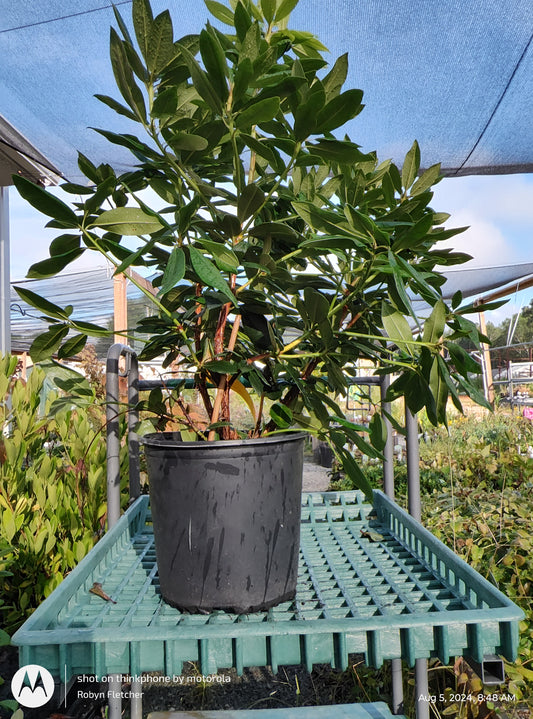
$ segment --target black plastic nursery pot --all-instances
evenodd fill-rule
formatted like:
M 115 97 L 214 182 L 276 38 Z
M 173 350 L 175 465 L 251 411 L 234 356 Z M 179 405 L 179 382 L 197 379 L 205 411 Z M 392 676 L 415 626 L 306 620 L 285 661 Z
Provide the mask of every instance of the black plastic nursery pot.
M 202 612 L 218 609 L 240 613 L 263 610 L 295 597 L 299 549 L 304 433 L 297 432 L 239 441 L 190 442 L 182 441 L 179 433 L 166 432 L 147 435 L 143 438 L 150 489 L 150 499 L 160 586 L 163 599 L 172 606 L 192 612 Z

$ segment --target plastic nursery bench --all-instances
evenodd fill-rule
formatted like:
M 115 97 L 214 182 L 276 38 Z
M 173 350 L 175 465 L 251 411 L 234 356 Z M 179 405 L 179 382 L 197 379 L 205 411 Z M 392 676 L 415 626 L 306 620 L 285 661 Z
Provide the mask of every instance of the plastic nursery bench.
M 405 719 L 404 715 L 392 715 L 386 704 L 382 702 L 374 703 L 350 704 L 329 706 L 308 706 L 296 708 L 286 708 L 251 710 L 197 711 L 192 712 L 178 711 L 166 711 L 149 713 L 148 719 L 194 719 L 234 719 L 394 719 Z

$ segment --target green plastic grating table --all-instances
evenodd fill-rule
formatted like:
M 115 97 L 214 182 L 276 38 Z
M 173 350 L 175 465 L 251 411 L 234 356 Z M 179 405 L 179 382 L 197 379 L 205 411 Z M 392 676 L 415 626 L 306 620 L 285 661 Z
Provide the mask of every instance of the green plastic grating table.
M 270 666 L 277 672 L 278 665 L 328 663 L 337 668 L 347 668 L 349 653 L 364 653 L 369 666 L 380 666 L 384 660 L 403 658 L 412 666 L 416 659 L 438 656 L 445 664 L 454 655 L 469 655 L 480 662 L 486 654 L 500 654 L 511 660 L 516 656 L 521 610 L 383 494 L 376 491 L 372 508 L 358 492 L 303 494 L 300 566 L 296 599 L 265 612 L 238 616 L 220 611 L 205 615 L 186 615 L 163 603 L 159 591 L 148 497 L 142 495 L 14 635 L 13 643 L 20 646 L 20 664 L 41 664 L 63 681 L 82 674 L 104 675 L 117 673 L 135 676 L 146 671 L 160 671 L 169 676 L 181 673 L 184 662 L 198 662 L 202 673 L 209 674 L 228 667 Z M 88 591 L 96 581 L 116 603 L 108 602 Z
M 405 715 L 393 715 L 385 703 L 381 702 L 373 703 L 349 704 L 330 706 L 308 706 L 293 708 L 288 708 L 240 710 L 227 710 L 217 711 L 203 710 L 191 712 L 183 711 L 165 711 L 149 713 L 148 719 L 333 719 L 405 719 Z

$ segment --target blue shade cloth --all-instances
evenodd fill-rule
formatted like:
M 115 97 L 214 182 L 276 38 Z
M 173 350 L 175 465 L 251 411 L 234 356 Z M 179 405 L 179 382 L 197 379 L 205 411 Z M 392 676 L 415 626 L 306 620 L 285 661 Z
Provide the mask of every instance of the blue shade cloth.
M 331 60 L 349 51 L 350 71 L 346 86 L 364 89 L 366 109 L 348 125 L 348 134 L 366 151 L 377 150 L 380 159 L 391 158 L 399 164 L 415 138 L 420 143 L 424 167 L 440 161 L 447 175 L 529 172 L 533 169 L 533 14 L 531 0 L 356 0 L 300 0 L 290 26 L 316 33 L 331 52 Z M 128 168 L 133 159 L 125 149 L 112 146 L 89 127 L 104 127 L 115 131 L 136 132 L 136 126 L 95 100 L 94 93 L 117 96 L 109 61 L 108 48 L 109 26 L 115 22 L 109 0 L 20 0 L 0 0 L 0 113 L 70 180 L 81 180 L 76 163 L 77 149 L 96 162 L 110 162 L 118 171 Z M 153 0 L 154 13 L 170 7 L 177 38 L 200 30 L 209 15 L 202 0 Z M 117 6 L 129 23 L 131 3 L 118 0 Z

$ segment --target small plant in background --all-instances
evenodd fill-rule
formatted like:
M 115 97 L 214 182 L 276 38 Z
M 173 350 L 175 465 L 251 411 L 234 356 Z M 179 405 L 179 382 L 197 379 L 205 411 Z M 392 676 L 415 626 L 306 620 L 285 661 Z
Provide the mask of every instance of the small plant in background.
M 26 382 L 14 376 L 17 358 L 0 356 L 0 425 L 3 429 L 0 444 L 0 588 L 4 603 L 0 608 L 0 616 L 5 629 L 12 631 L 48 596 L 70 570 L 87 554 L 103 531 L 106 518 L 106 452 L 101 430 L 105 421 L 105 413 L 102 407 L 97 423 L 94 416 L 97 411 L 94 394 L 82 377 L 57 366 L 55 383 L 69 389 L 75 384 L 85 395 L 86 404 L 93 407 L 91 416 L 83 409 L 74 409 L 68 399 L 59 397 L 51 382 L 54 372 L 47 374 L 36 366 L 32 369 Z

